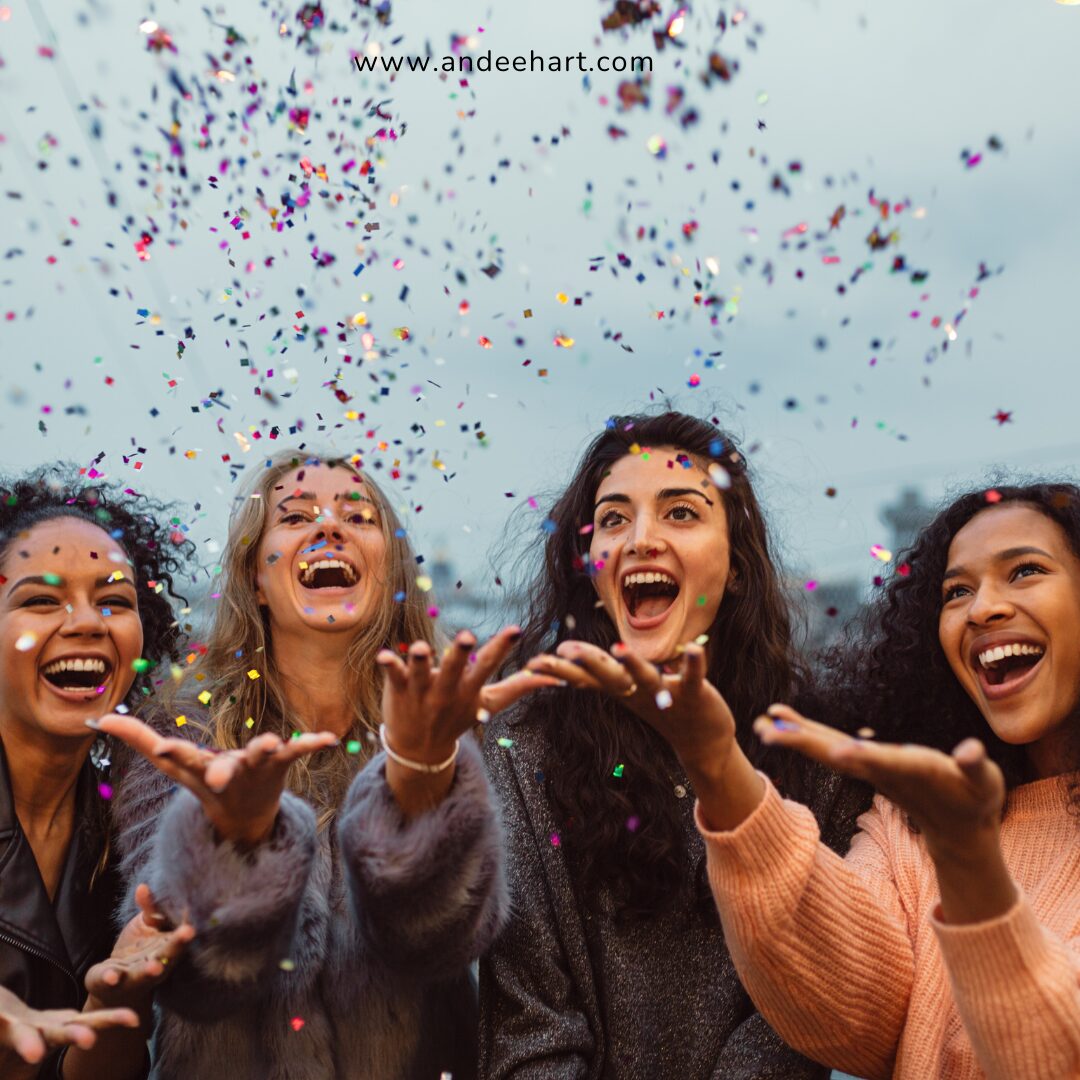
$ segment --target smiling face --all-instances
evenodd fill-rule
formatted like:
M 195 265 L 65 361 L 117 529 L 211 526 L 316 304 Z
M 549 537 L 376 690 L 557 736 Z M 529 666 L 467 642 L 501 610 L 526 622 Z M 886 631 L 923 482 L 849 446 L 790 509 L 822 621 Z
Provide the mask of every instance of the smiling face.
M 341 466 L 307 465 L 285 474 L 268 496 L 267 522 L 257 549 L 257 591 L 259 603 L 268 609 L 272 633 L 348 632 L 370 620 L 380 604 L 385 588 L 386 544 L 377 508 L 360 476 Z
M 593 583 L 622 640 L 650 661 L 659 662 L 675 657 L 678 646 L 694 640 L 712 625 L 731 577 L 730 548 L 727 518 L 723 501 L 701 465 L 674 447 L 662 447 L 619 458 L 602 480 L 596 492 L 590 558 L 597 570 Z
M 1043 740 L 1060 737 L 1077 706 L 1080 686 L 1080 565 L 1059 525 L 1029 505 L 1014 503 L 981 511 L 956 533 L 950 546 L 942 589 L 943 604 L 939 620 L 939 640 L 954 674 L 996 734 L 1007 743 L 1031 746 Z
M 130 559 L 104 531 L 86 520 L 65 517 L 39 523 L 10 544 L 0 566 L 0 724 L 60 738 L 89 738 L 84 720 L 100 717 L 124 701 L 134 679 L 133 664 L 140 656 L 144 638 Z

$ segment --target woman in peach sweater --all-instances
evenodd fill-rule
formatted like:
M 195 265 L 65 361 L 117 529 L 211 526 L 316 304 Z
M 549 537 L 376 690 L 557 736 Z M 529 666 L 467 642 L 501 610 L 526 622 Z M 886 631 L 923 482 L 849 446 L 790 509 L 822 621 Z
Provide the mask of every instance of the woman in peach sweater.
M 584 644 L 535 661 L 535 668 L 611 694 L 631 694 L 638 712 L 671 741 L 698 793 L 697 820 L 707 845 L 710 879 L 736 966 L 757 1007 L 793 1047 L 826 1064 L 866 1077 L 911 1080 L 1059 1080 L 1080 1077 L 1080 823 L 1075 812 L 1080 739 L 1080 488 L 1065 484 L 1035 484 L 964 495 L 926 529 L 870 613 L 871 644 L 847 662 L 860 681 L 848 687 L 864 728 L 854 738 L 776 705 L 755 725 L 764 742 L 785 745 L 874 785 L 879 793 L 843 861 L 820 843 L 814 817 L 802 806 L 782 799 L 737 747 L 732 715 L 717 691 L 702 679 L 701 650 L 688 646 L 681 672 L 658 671 L 623 647 L 609 655 Z M 657 693 L 670 692 L 671 706 L 657 708 Z

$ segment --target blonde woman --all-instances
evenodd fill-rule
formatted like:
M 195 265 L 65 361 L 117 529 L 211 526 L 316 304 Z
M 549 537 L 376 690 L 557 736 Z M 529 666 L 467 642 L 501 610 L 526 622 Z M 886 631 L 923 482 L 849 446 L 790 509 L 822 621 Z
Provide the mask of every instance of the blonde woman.
M 475 1072 L 475 999 L 468 966 L 495 936 L 507 910 L 500 835 L 478 751 L 468 733 L 481 710 L 493 712 L 552 678 L 531 674 L 485 686 L 518 634 L 508 627 L 480 650 L 465 632 L 437 659 L 437 638 L 416 580 L 416 561 L 392 506 L 371 479 L 348 462 L 310 460 L 289 451 L 270 461 L 241 498 L 233 516 L 216 619 L 196 678 L 208 715 L 186 706 L 178 738 L 128 717 L 109 717 L 100 725 L 145 755 L 123 783 L 118 799 L 127 880 L 146 880 L 170 922 L 187 917 L 196 925 L 195 943 L 159 1000 L 153 1077 L 287 1077 L 291 1080 L 464 1076 Z

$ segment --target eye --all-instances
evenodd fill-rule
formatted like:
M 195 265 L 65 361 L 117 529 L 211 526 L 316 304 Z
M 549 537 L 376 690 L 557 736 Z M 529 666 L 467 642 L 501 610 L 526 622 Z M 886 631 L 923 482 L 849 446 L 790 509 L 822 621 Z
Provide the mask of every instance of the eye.
M 128 596 L 111 596 L 98 601 L 101 605 L 109 608 L 118 607 L 132 609 L 136 606 Z
M 1011 576 L 1013 580 L 1034 575 L 1045 575 L 1047 572 L 1045 568 L 1035 563 L 1028 562 L 1020 564 L 1014 568 Z
M 624 522 L 626 519 L 624 515 L 618 511 L 613 509 L 605 511 L 600 517 L 598 523 L 601 528 L 613 528 Z
M 20 606 L 23 607 L 48 606 L 53 606 L 59 603 L 58 599 L 54 596 L 42 595 L 31 596 L 21 601 Z
M 967 586 L 959 585 L 954 585 L 945 589 L 942 599 L 944 605 L 970 591 Z
M 357 511 L 348 515 L 346 520 L 349 524 L 362 525 L 376 525 L 374 514 Z
M 293 511 L 283 515 L 280 520 L 280 523 L 289 524 L 297 524 L 306 521 L 306 515 L 298 511 Z
M 679 503 L 669 509 L 668 514 L 673 520 L 682 522 L 694 520 L 700 520 L 700 515 L 696 508 L 690 504 L 686 503 Z

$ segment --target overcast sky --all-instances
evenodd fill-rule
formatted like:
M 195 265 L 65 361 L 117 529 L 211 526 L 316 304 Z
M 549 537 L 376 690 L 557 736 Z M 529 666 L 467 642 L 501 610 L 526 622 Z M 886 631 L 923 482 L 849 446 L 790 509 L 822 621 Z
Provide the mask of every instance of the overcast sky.
M 585 0 L 394 3 L 387 22 L 353 0 L 333 2 L 305 29 L 298 4 L 34 3 L 0 0 L 0 355 L 2 463 L 10 469 L 68 457 L 136 487 L 171 497 L 211 563 L 235 486 L 229 464 L 253 468 L 267 448 L 306 439 L 310 447 L 362 453 L 402 510 L 421 552 L 449 551 L 474 586 L 491 580 L 484 557 L 515 506 L 539 539 L 545 499 L 563 483 L 581 447 L 612 412 L 635 410 L 663 392 L 702 415 L 718 415 L 745 441 L 790 562 L 819 581 L 876 572 L 868 547 L 888 536 L 876 513 L 907 482 L 934 496 L 997 465 L 1060 471 L 1077 456 L 1078 132 L 1080 9 L 1053 3 L 785 3 L 690 6 L 680 35 L 665 34 L 675 4 L 641 26 L 603 33 L 608 6 Z M 534 73 L 359 76 L 350 55 L 446 55 L 456 34 L 467 53 L 650 54 L 656 67 L 643 102 L 619 109 L 619 75 Z M 734 72 L 729 81 L 700 78 L 714 50 Z M 173 47 L 152 51 L 147 18 L 167 33 Z M 866 240 L 876 224 L 886 247 L 873 251 Z

